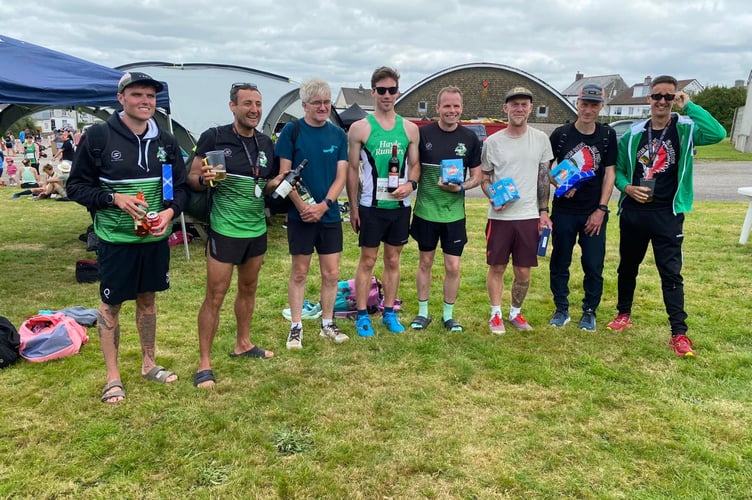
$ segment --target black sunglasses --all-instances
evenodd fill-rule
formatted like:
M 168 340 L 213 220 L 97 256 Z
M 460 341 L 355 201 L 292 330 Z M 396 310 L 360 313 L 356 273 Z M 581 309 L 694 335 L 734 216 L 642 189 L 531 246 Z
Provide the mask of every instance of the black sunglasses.
M 380 95 L 385 95 L 388 91 L 390 95 L 394 95 L 398 92 L 398 88 L 397 86 L 394 86 L 390 87 L 375 87 L 374 90 Z
M 257 90 L 258 89 L 257 85 L 253 83 L 241 82 L 237 82 L 232 84 L 231 88 L 234 89 Z
M 651 99 L 655 101 L 659 101 L 663 98 L 664 99 L 668 102 L 672 101 L 676 98 L 674 94 L 663 94 L 655 93 L 650 95 Z

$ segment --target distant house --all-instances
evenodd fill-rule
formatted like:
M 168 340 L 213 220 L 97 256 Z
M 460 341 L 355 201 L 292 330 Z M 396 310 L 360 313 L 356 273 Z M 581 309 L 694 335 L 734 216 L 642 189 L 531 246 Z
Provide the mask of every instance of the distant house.
M 647 98 L 650 93 L 652 77 L 646 76 L 643 82 L 636 84 L 614 97 L 606 106 L 606 116 L 614 118 L 633 118 L 648 117 L 650 114 L 650 105 Z M 705 89 L 696 79 L 686 79 L 684 80 L 678 80 L 677 90 L 681 90 L 691 95 L 695 95 Z
M 362 84 L 357 88 L 341 88 L 334 104 L 335 108 L 340 111 L 344 110 L 356 104 L 363 110 L 367 112 L 373 112 L 374 106 L 374 101 L 370 89 L 365 88 Z
M 583 87 L 588 84 L 595 84 L 601 86 L 604 90 L 606 104 L 600 114 L 602 116 L 606 116 L 608 103 L 616 96 L 625 91 L 629 88 L 627 84 L 619 74 L 586 77 L 583 73 L 578 72 L 575 77 L 575 81 L 560 93 L 575 106 L 580 92 Z

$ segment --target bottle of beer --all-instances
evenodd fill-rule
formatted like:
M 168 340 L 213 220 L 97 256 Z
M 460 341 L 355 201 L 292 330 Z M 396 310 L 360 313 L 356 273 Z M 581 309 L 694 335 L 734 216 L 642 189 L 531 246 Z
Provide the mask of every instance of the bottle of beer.
M 397 145 L 392 145 L 392 155 L 388 162 L 388 167 L 387 190 L 390 193 L 395 191 L 399 186 L 399 159 L 397 155 Z
M 303 159 L 300 164 L 289 172 L 280 183 L 272 194 L 272 198 L 275 199 L 286 198 L 293 188 L 294 184 L 300 181 L 302 172 L 308 161 L 307 159 Z
M 143 237 L 149 234 L 150 230 L 149 226 L 144 215 L 144 216 L 134 218 L 134 231 L 137 236 Z M 139 201 L 145 202 L 145 198 L 143 192 L 138 192 L 136 196 Z M 141 205 L 142 210 L 144 205 Z

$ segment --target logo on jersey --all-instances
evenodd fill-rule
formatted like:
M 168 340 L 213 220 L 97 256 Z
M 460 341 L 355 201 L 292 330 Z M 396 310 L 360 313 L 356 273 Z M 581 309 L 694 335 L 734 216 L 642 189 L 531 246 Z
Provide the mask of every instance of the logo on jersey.
M 116 150 L 112 150 L 110 155 L 112 163 L 113 162 L 119 162 L 123 161 L 123 156 L 122 154 L 119 150 L 115 149 Z
M 267 167 L 268 161 L 267 157 L 264 151 L 260 151 L 258 155 L 258 160 L 259 166 L 263 168 Z
M 653 175 L 665 172 L 670 166 L 675 163 L 676 155 L 676 151 L 670 139 L 659 144 L 658 139 L 654 139 L 651 147 L 647 144 L 638 150 L 638 162 L 642 167 L 643 177 L 648 178 L 648 171 L 652 170 Z M 650 155 L 651 148 L 655 153 L 651 166 Z
M 580 143 L 570 151 L 568 158 L 576 164 L 580 171 L 592 171 L 597 172 L 600 167 L 601 161 L 601 154 L 597 147 L 587 145 L 583 143 Z
M 465 156 L 467 152 L 467 148 L 465 144 L 463 143 L 458 143 L 454 151 L 456 155 L 461 156 Z
M 157 157 L 160 162 L 166 162 L 167 158 L 167 154 L 165 150 L 162 146 L 159 146 L 157 150 Z

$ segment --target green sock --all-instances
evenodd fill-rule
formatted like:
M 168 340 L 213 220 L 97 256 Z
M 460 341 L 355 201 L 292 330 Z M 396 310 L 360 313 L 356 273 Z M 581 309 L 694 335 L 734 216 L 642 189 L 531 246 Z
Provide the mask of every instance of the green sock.
M 422 301 L 419 300 L 418 303 L 419 308 L 418 311 L 418 315 L 424 317 L 428 318 L 428 300 Z
M 454 304 L 450 304 L 444 301 L 443 306 L 443 320 L 446 321 L 452 318 L 453 318 L 453 312 Z

